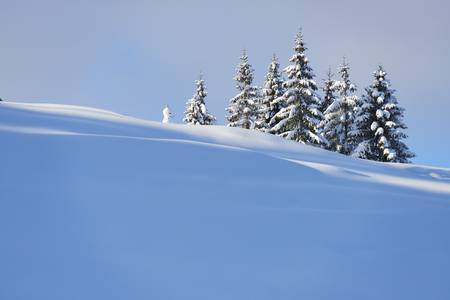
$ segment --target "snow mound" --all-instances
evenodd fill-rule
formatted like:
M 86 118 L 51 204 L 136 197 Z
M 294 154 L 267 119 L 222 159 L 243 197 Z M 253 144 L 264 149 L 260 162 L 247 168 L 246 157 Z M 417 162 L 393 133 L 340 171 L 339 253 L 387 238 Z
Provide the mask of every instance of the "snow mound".
M 72 106 L 48 104 L 0 103 L 0 139 L 2 144 L 0 160 L 0 283 L 0 299 L 335 299 L 450 299 L 450 234 L 450 170 L 416 165 L 385 164 L 355 159 L 258 132 L 220 126 L 192 126 L 146 121 L 102 110 Z

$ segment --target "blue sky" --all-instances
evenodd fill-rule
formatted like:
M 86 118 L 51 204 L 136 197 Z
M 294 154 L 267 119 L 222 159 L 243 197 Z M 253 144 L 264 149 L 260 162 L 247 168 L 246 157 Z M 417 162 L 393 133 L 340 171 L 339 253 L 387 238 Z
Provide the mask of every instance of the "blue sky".
M 446 15 L 450 8 L 448 2 L 435 0 L 427 1 L 248 1 L 102 1 L 98 0 L 62 1 L 51 0 L 29 1 L 0 1 L 0 97 L 13 101 L 30 102 L 48 102 L 83 105 L 103 108 L 148 119 L 160 120 L 162 107 L 168 102 L 175 114 L 175 120 L 180 122 L 186 101 L 194 91 L 194 80 L 203 72 L 209 94 L 207 100 L 209 108 L 223 125 L 227 102 L 236 92 L 232 78 L 243 47 L 247 49 L 250 61 L 255 70 L 255 84 L 261 84 L 272 54 L 276 52 L 282 67 L 287 65 L 296 31 L 302 26 L 311 64 L 320 83 L 330 65 L 335 70 L 345 54 L 351 66 L 351 77 L 358 87 L 360 95 L 372 79 L 372 73 L 381 62 L 388 73 L 401 105 L 405 107 L 409 138 L 406 143 L 418 155 L 414 162 L 450 167 L 450 117 L 449 84 L 450 78 L 450 20 Z

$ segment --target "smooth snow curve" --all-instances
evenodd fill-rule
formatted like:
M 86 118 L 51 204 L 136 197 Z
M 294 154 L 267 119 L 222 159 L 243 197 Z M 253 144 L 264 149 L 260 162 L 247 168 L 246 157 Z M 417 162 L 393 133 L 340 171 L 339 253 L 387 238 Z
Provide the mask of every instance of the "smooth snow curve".
M 450 170 L 416 165 L 385 164 L 356 159 L 253 131 L 217 126 L 192 126 L 146 121 L 101 110 L 66 105 L 10 103 L 0 104 L 0 266 L 0 299 L 78 299 L 278 299 L 450 299 Z

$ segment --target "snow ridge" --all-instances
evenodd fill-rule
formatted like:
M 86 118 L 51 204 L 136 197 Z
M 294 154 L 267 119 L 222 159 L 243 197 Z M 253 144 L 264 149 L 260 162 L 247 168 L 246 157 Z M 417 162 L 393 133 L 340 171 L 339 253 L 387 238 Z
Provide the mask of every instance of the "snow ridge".
M 258 131 L 220 126 L 191 126 L 148 121 L 96 109 L 48 104 L 0 103 L 0 137 L 1 143 L 0 167 L 0 261 L 1 299 L 239 299 L 450 299 L 450 237 L 444 233 L 450 230 L 450 169 L 435 167 L 375 162 L 346 156 Z

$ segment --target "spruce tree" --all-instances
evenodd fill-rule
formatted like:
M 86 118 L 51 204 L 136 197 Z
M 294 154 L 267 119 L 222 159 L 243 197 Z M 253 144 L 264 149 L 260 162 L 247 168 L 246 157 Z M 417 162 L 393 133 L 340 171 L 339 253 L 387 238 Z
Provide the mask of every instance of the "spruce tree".
M 253 76 L 253 70 L 251 66 L 248 62 L 248 58 L 245 49 L 240 59 L 241 61 L 237 68 L 237 73 L 234 78 L 237 83 L 238 94 L 230 100 L 228 108 L 226 109 L 229 114 L 227 118 L 229 127 L 241 127 L 247 129 L 253 129 L 255 125 L 255 121 L 257 112 L 257 105 L 258 91 L 256 87 L 252 86 Z
M 329 143 L 329 148 L 334 151 L 344 154 L 349 155 L 353 148 L 355 143 L 352 135 L 351 134 L 353 123 L 354 115 L 357 105 L 358 98 L 355 94 L 356 90 L 356 86 L 349 80 L 349 66 L 344 59 L 344 60 L 339 69 L 340 80 L 335 82 L 334 85 L 338 95 L 325 111 L 322 129 L 323 134 Z
M 323 113 L 321 114 L 325 114 L 326 109 L 335 101 L 336 97 L 336 86 L 334 78 L 333 80 L 334 75 L 331 70 L 331 68 L 328 69 L 326 80 L 325 78 L 323 81 L 323 87 L 322 89 L 323 93 L 323 97 L 320 102 L 320 104 L 317 108 Z
M 318 144 L 323 141 L 317 134 L 316 128 L 319 123 L 321 114 L 317 108 L 319 101 L 316 94 L 317 90 L 317 85 L 313 79 L 314 75 L 312 69 L 309 65 L 309 61 L 305 54 L 306 49 L 301 31 L 296 36 L 294 48 L 294 54 L 290 60 L 291 64 L 284 69 L 288 79 L 283 84 L 285 91 L 283 95 L 275 100 L 274 103 L 282 107 L 280 111 L 273 116 L 269 124 L 271 127 L 270 132 L 289 139 L 304 143 L 313 143 Z
M 355 135 L 359 143 L 353 154 L 354 156 L 367 159 L 386 162 L 391 162 L 408 163 L 415 155 L 411 152 L 403 141 L 407 136 L 402 130 L 407 128 L 403 121 L 403 117 L 404 109 L 399 106 L 396 97 L 394 96 L 395 90 L 391 89 L 389 80 L 386 79 L 386 73 L 380 65 L 378 70 L 374 72 L 374 81 L 366 90 L 366 94 L 362 97 L 361 105 L 355 120 Z
M 205 103 L 205 98 L 207 94 L 205 87 L 204 81 L 201 74 L 199 79 L 195 81 L 196 87 L 196 91 L 192 98 L 187 101 L 186 106 L 185 116 L 183 120 L 185 123 L 195 125 L 212 125 L 216 120 L 214 116 L 208 113 Z
M 336 86 L 334 78 L 333 80 L 334 75 L 329 67 L 326 79 L 323 80 L 323 86 L 322 90 L 323 92 L 323 96 L 318 107 L 319 111 L 325 116 L 325 112 L 330 105 L 336 100 Z M 325 118 L 323 117 L 318 127 L 318 132 L 322 137 L 324 141 L 324 148 L 331 150 L 331 145 L 325 137 L 324 132 Z
M 268 67 L 268 71 L 266 75 L 264 84 L 261 95 L 260 102 L 258 106 L 258 118 L 256 122 L 256 126 L 259 130 L 267 132 L 271 130 L 269 125 L 270 121 L 280 110 L 282 108 L 281 103 L 277 102 L 276 103 L 276 99 L 283 95 L 283 89 L 282 84 L 283 84 L 279 70 L 279 64 L 275 55 L 274 55 L 271 62 Z

